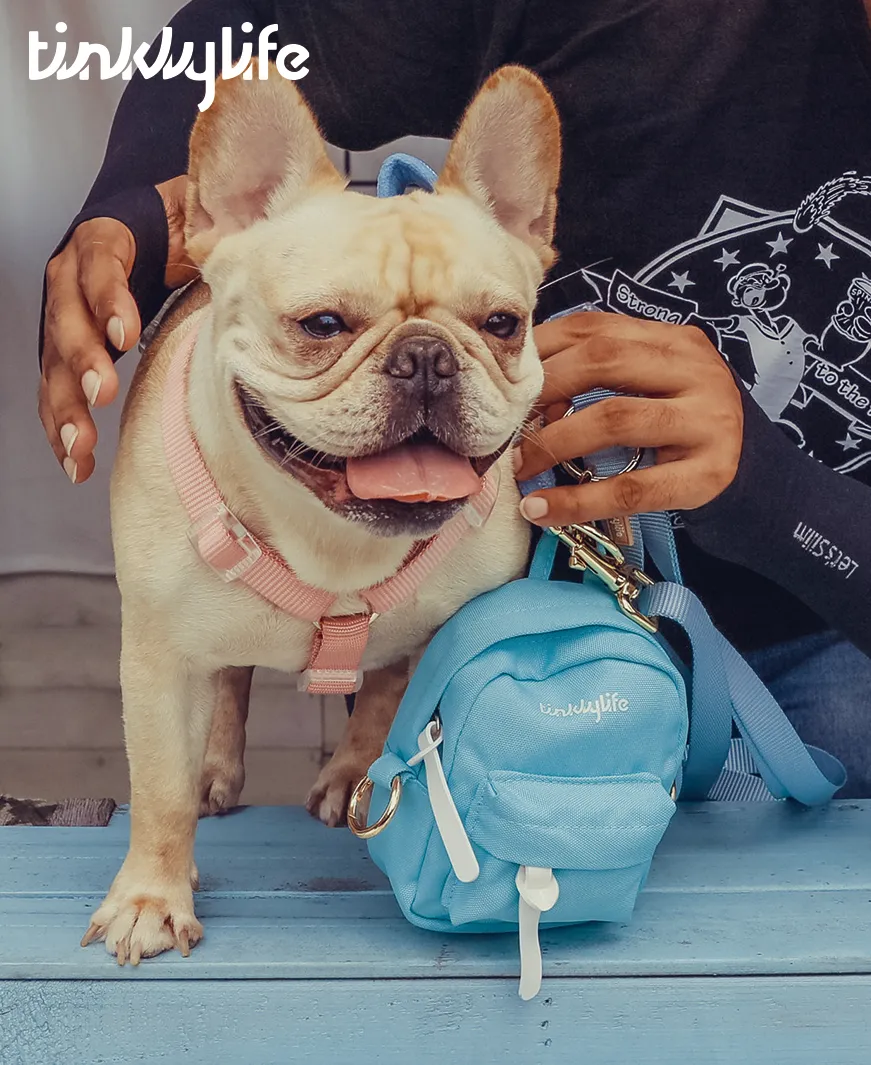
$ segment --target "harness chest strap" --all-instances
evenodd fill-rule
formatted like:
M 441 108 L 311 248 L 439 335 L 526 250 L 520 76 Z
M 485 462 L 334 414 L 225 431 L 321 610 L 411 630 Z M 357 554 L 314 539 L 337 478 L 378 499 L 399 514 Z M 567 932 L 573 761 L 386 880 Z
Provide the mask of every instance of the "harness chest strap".
M 485 476 L 482 490 L 433 539 L 417 544 L 396 574 L 384 582 L 356 593 L 370 608 L 368 613 L 339 616 L 328 615 L 338 596 L 303 582 L 280 556 L 253 534 L 228 508 L 205 463 L 190 424 L 187 405 L 188 371 L 200 326 L 194 326 L 175 354 L 169 366 L 162 407 L 162 431 L 166 457 L 176 489 L 191 521 L 189 538 L 201 557 L 226 582 L 238 580 L 289 616 L 310 622 L 316 627 L 308 668 L 300 677 L 300 689 L 317 694 L 349 694 L 359 689 L 362 677 L 360 665 L 373 619 L 407 601 L 471 528 L 483 524 L 492 509 L 499 485 L 493 476 Z

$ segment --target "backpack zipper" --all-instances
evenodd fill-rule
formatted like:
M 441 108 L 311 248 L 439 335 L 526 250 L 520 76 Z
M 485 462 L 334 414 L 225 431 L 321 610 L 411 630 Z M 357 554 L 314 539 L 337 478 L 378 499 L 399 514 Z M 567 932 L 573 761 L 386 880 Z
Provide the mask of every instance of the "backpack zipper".
M 542 980 L 542 959 L 539 936 L 540 914 L 552 910 L 559 897 L 559 885 L 551 868 L 521 866 L 515 879 L 519 894 L 518 922 L 521 969 L 519 996 L 525 1001 L 533 999 L 540 991 Z
M 461 882 L 468 883 L 476 880 L 479 874 L 479 865 L 452 797 L 444 772 L 438 749 L 443 741 L 443 734 L 440 720 L 436 716 L 418 737 L 418 753 L 408 760 L 408 766 L 413 767 L 422 761 L 425 767 L 427 792 L 436 824 L 455 874 Z

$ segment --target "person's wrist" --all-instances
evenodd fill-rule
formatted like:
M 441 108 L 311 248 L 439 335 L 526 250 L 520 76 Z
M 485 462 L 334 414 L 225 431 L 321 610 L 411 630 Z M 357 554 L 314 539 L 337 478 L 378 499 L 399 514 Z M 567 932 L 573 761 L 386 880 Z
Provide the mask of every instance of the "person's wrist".
M 786 442 L 782 433 L 768 418 L 733 371 L 739 389 L 743 411 L 743 435 L 741 452 L 733 479 L 718 495 L 698 508 L 679 511 L 689 532 L 725 522 L 734 511 L 743 511 L 749 499 L 757 497 L 757 476 L 756 467 L 758 451 Z
M 136 257 L 136 241 L 132 230 L 122 221 L 116 218 L 108 216 L 98 216 L 84 220 L 75 228 L 73 235 L 73 241 L 79 246 L 79 255 L 91 240 L 99 241 L 101 231 L 105 233 L 106 227 L 112 227 L 116 232 L 112 235 L 118 240 L 123 240 L 127 242 L 128 250 L 126 263 L 128 276 Z

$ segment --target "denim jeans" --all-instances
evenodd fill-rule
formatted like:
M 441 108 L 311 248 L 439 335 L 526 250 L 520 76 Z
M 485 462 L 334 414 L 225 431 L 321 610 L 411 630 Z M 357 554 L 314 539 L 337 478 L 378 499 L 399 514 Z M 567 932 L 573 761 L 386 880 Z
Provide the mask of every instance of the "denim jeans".
M 823 748 L 841 760 L 847 769 L 848 781 L 837 797 L 871 798 L 871 659 L 835 632 L 824 632 L 788 641 L 745 656 L 780 704 L 804 742 Z

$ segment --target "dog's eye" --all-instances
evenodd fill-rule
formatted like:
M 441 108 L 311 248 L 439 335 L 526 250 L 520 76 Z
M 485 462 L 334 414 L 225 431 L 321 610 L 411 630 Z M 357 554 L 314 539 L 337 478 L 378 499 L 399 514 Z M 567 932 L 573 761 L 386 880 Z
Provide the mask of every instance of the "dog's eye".
M 328 339 L 336 337 L 341 333 L 349 331 L 348 327 L 341 317 L 332 313 L 320 313 L 299 321 L 300 326 L 310 335 L 319 339 Z
M 490 316 L 484 324 L 483 329 L 495 336 L 501 339 L 508 339 L 512 337 L 516 334 L 519 323 L 518 317 L 505 313 L 497 313 Z

